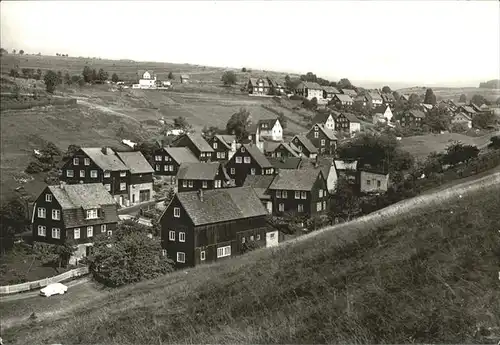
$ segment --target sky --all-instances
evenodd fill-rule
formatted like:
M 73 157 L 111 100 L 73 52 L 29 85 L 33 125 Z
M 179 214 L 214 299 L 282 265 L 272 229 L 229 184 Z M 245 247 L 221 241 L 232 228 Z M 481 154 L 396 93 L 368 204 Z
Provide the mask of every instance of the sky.
M 0 5 L 1 47 L 10 50 L 14 49 L 50 55 L 60 52 L 75 56 L 198 64 L 211 66 L 261 69 L 300 73 L 311 71 L 321 77 L 332 80 L 348 77 L 351 81 L 398 83 L 423 86 L 475 86 L 482 81 L 500 78 L 500 3 L 496 1 L 399 1 L 164 1 L 53 1 L 2 1 Z

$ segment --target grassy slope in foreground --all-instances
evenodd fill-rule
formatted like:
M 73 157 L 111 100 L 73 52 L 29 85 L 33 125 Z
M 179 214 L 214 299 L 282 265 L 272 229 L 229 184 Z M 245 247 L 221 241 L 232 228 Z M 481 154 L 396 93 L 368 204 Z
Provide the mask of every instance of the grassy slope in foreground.
M 95 300 L 66 317 L 8 330 L 3 339 L 16 339 L 18 343 L 114 343 L 118 344 L 173 343 L 404 343 L 416 342 L 455 343 L 489 341 L 473 336 L 477 326 L 496 327 L 500 325 L 498 295 L 500 200 L 500 184 L 445 203 L 434 202 L 400 216 L 369 223 L 357 222 L 275 250 L 260 250 L 218 265 L 197 268 L 119 290 L 110 297 Z

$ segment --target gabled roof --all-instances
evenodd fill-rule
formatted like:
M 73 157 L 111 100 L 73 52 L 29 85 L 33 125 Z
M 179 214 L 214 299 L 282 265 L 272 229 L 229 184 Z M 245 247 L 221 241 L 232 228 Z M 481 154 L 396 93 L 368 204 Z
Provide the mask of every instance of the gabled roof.
M 388 107 L 390 110 L 390 106 L 386 104 L 381 104 L 383 105 L 379 105 L 374 108 L 373 111 L 376 113 L 384 114 Z
M 301 88 L 306 88 L 310 89 L 321 90 L 324 88 L 317 83 L 315 82 L 311 82 L 303 81 L 298 85 L 301 86 L 303 87 Z
M 469 121 L 471 121 L 472 120 L 470 116 L 465 113 L 461 112 L 456 114 L 452 117 L 460 116 L 459 115 L 463 117 Z
M 87 209 L 99 208 L 103 205 L 115 205 L 116 202 L 106 189 L 102 183 L 89 183 L 85 184 L 70 184 L 48 186 L 54 197 L 59 203 L 63 210 L 80 208 Z
M 250 144 L 244 144 L 242 145 L 251 156 L 257 163 L 261 168 L 270 168 L 273 166 L 272 165 L 265 156 L 258 148 L 256 145 Z
M 171 156 L 174 161 L 178 164 L 187 163 L 192 163 L 199 162 L 198 158 L 186 147 L 164 147 L 163 150 Z
M 186 137 L 196 146 L 199 151 L 204 152 L 214 152 L 214 151 L 210 145 L 203 137 L 200 133 L 188 133 L 190 134 L 185 134 L 175 141 L 177 141 L 178 142 L 182 137 Z
M 335 94 L 335 96 L 333 96 L 342 102 L 351 102 L 354 100 L 351 97 L 351 96 L 344 94 Z
M 249 187 L 253 188 L 259 199 L 271 199 L 267 191 L 274 178 L 274 175 L 248 175 L 244 182 L 243 187 Z
M 279 80 L 275 78 L 269 78 L 269 77 L 267 78 L 270 85 L 276 87 L 282 87 L 286 84 L 285 83 L 283 80 Z
M 354 114 L 346 112 L 341 113 L 351 122 L 360 123 L 360 121 Z
M 341 90 L 343 94 L 350 95 L 351 97 L 355 97 L 357 94 L 358 93 L 354 90 L 350 89 L 343 89 Z
M 220 162 L 212 162 L 208 163 L 202 162 L 197 162 L 195 163 L 184 163 L 180 165 L 177 175 L 177 179 L 198 180 L 214 180 L 216 175 L 217 175 L 220 167 Z
M 329 117 L 330 117 L 331 113 L 325 112 L 318 112 L 314 117 L 312 121 L 314 125 L 315 124 L 319 123 L 321 124 L 325 124 Z
M 355 102 L 365 102 L 367 99 L 368 98 L 364 95 L 357 95 L 354 99 Z
M 97 166 L 103 170 L 108 171 L 125 171 L 130 169 L 122 162 L 111 148 L 80 148 Z M 102 153 L 104 149 L 105 153 Z
M 336 88 L 332 86 L 323 86 L 323 91 L 327 92 L 328 93 L 340 94 L 339 90 Z
M 357 168 L 358 161 L 357 160 L 353 161 L 335 160 L 334 159 L 334 164 L 337 170 L 356 170 Z
M 322 174 L 320 170 L 310 169 L 290 169 L 288 170 L 280 170 L 269 187 L 269 189 L 274 190 L 288 190 L 307 191 L 311 190 L 317 178 L 320 173 Z
M 236 141 L 236 136 L 234 135 L 215 135 L 215 137 L 219 139 L 219 141 L 223 143 L 228 149 L 231 149 L 231 145 L 233 141 Z
M 400 99 L 402 98 L 403 100 L 408 101 L 410 97 L 410 95 L 404 94 L 403 93 L 400 97 Z
M 285 149 L 291 154 L 296 157 L 299 157 L 298 150 L 297 152 L 298 148 L 295 145 L 286 143 L 282 142 L 284 143 L 279 143 L 281 144 L 277 147 L 281 146 Z
M 266 153 L 270 153 L 275 151 L 281 143 L 281 142 L 268 141 L 264 141 L 263 144 L 264 152 Z
M 314 126 L 318 126 L 323 132 L 327 137 L 328 139 L 333 140 L 337 140 L 336 136 L 335 135 L 334 131 L 333 131 L 328 128 L 327 128 L 322 124 L 315 124 L 310 130 L 309 132 L 313 130 L 314 128 Z
M 261 80 L 263 84 L 263 87 L 269 87 L 269 83 L 267 79 L 265 78 L 258 78 L 253 77 L 249 78 L 249 80 L 252 85 L 258 85 L 258 81 Z
M 292 143 L 296 137 L 300 142 L 306 149 L 308 151 L 313 154 L 316 153 L 318 153 L 318 150 L 312 143 L 305 135 L 297 135 L 292 139 Z
M 422 103 L 421 105 L 428 110 L 432 110 L 434 106 L 431 104 Z
M 368 92 L 367 95 L 370 99 L 375 100 L 382 100 L 382 99 L 381 95 L 377 92 L 371 91 L 373 92 Z
M 234 188 L 207 190 L 203 190 L 203 202 L 200 198 L 199 191 L 177 193 L 176 196 L 195 226 L 231 221 L 240 219 L 264 216 L 269 215 L 255 191 L 250 187 L 238 187 Z
M 154 171 L 150 164 L 148 162 L 140 151 L 135 151 L 131 152 L 117 152 L 118 156 L 122 161 L 130 170 L 131 174 L 142 174 L 153 173 Z
M 413 117 L 420 118 L 425 118 L 425 112 L 424 114 L 421 110 L 411 109 L 413 110 L 409 110 L 404 114 L 409 114 L 413 116 Z
M 333 164 L 333 160 L 331 158 L 323 157 L 319 157 L 316 159 L 303 160 L 303 161 L 300 167 L 302 169 L 310 169 L 308 170 L 314 169 L 318 170 L 317 169 L 321 170 L 322 173 L 324 178 L 328 177 L 332 168 L 335 168 Z
M 268 129 L 272 129 L 275 124 L 278 120 L 279 119 L 275 118 L 273 119 L 262 119 L 258 121 L 258 125 L 261 129 L 265 128 Z M 264 125 L 267 125 L 267 127 L 264 127 Z
M 464 111 L 471 114 L 475 114 L 476 112 L 471 106 L 467 105 L 464 105 L 460 106 Z
M 392 93 L 382 93 L 381 96 L 384 101 L 389 102 L 394 102 L 395 100 L 395 99 Z
M 269 160 L 275 169 L 298 169 L 300 166 L 302 162 L 302 158 L 300 157 L 280 157 L 278 158 L 269 158 Z

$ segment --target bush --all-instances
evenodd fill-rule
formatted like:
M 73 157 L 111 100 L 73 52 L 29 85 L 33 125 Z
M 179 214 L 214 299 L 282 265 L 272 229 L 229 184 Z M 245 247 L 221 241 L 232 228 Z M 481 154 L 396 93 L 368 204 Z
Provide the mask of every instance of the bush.
M 221 80 L 224 84 L 225 85 L 232 85 L 236 84 L 237 80 L 236 74 L 232 71 L 227 71 L 225 72 L 224 72 L 221 78 Z
M 43 164 L 37 160 L 36 161 L 32 161 L 30 162 L 25 170 L 26 173 L 30 174 L 34 174 L 39 173 L 45 171 L 46 168 L 44 164 Z
M 246 241 L 242 246 L 242 253 L 246 253 L 254 250 L 259 248 L 260 247 L 258 243 L 259 242 L 253 241 Z

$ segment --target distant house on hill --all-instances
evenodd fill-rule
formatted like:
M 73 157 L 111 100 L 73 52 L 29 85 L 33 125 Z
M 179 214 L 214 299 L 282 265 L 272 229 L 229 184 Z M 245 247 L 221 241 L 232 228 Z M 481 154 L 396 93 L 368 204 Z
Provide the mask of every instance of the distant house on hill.
M 182 74 L 180 77 L 180 80 L 182 84 L 184 84 L 189 83 L 190 79 L 190 76 L 186 74 Z
M 453 116 L 451 120 L 451 122 L 452 124 L 461 123 L 466 125 L 469 129 L 472 128 L 472 118 L 468 115 L 462 112 L 454 115 Z
M 308 82 L 302 81 L 296 88 L 295 93 L 308 99 L 311 100 L 315 97 L 318 101 L 322 99 L 323 99 L 323 87 L 318 84 L 319 83 L 312 82 Z
M 422 111 L 413 109 L 414 110 L 409 110 L 404 112 L 401 119 L 401 126 L 406 127 L 421 127 L 423 122 L 423 119 L 425 119 L 425 115 Z
M 392 121 L 393 115 L 392 111 L 389 105 L 385 104 L 387 105 L 382 105 L 377 107 L 373 110 L 374 114 L 381 114 L 385 121 L 390 122 Z
M 139 88 L 143 89 L 152 88 L 156 88 L 156 81 L 157 79 L 155 74 L 151 71 L 140 71 L 139 74 Z
M 335 104 L 339 104 L 343 106 L 349 106 L 353 104 L 353 100 L 349 95 L 341 94 L 335 94 L 332 100 L 333 103 Z
M 260 138 L 265 139 L 269 139 L 273 141 L 283 141 L 283 129 L 280 122 L 277 118 L 273 119 L 263 119 L 259 120 L 257 124 Z
M 283 81 L 273 78 L 267 78 L 269 85 L 270 89 L 270 93 L 274 95 L 281 95 L 285 93 L 285 84 Z
M 307 139 L 319 150 L 319 154 L 333 155 L 336 151 L 337 139 L 333 131 L 319 124 L 315 124 L 309 131 L 306 135 Z
M 337 88 L 330 86 L 324 86 L 323 89 L 323 98 L 327 100 L 332 100 L 335 94 L 340 94 L 340 92 Z
M 254 77 L 250 78 L 249 79 L 247 87 L 249 94 L 258 95 L 267 95 L 270 93 L 271 87 L 267 79 L 265 78 L 252 78 Z
M 313 159 L 317 158 L 318 150 L 310 140 L 304 135 L 297 135 L 291 140 L 291 144 L 298 148 L 299 151 L 301 156 L 303 156 L 307 158 Z
M 336 128 L 337 131 L 343 131 L 352 134 L 361 130 L 361 124 L 360 122 L 354 114 L 346 112 L 345 112 L 338 114 L 335 120 Z
M 357 96 L 357 92 L 355 90 L 349 89 L 341 89 L 341 93 L 347 95 L 348 95 L 353 98 L 355 98 Z
M 335 122 L 334 113 L 336 116 L 336 112 L 330 113 L 332 112 L 318 112 L 315 116 L 312 121 L 313 124 L 320 124 L 326 126 L 324 127 L 331 130 L 335 130 Z

